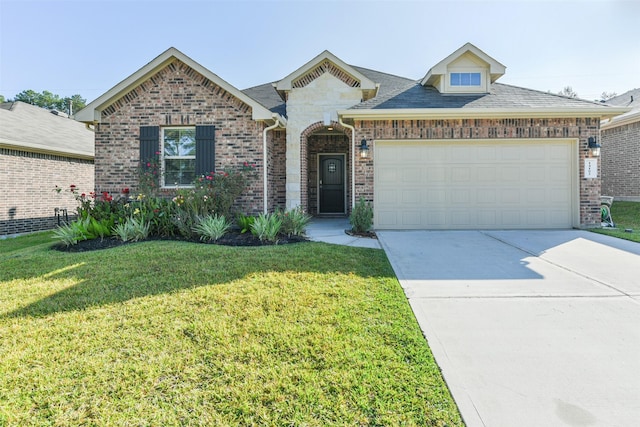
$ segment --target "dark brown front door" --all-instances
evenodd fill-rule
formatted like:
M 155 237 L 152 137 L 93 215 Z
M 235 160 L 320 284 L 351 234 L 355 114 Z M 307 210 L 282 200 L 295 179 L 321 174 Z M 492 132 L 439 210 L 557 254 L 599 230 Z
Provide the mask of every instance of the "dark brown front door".
M 319 155 L 319 168 L 320 172 L 319 177 L 319 193 L 320 197 L 319 204 L 319 213 L 323 214 L 334 213 L 345 214 L 345 174 L 344 167 L 345 159 L 344 155 Z

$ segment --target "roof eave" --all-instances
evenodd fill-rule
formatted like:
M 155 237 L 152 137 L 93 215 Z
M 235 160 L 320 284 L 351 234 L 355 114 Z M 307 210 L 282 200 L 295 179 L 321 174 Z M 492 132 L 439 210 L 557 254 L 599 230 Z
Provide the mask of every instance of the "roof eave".
M 624 108 L 560 108 L 484 108 L 422 108 L 418 109 L 351 109 L 338 111 L 339 116 L 346 119 L 362 119 L 366 120 L 385 119 L 445 119 L 502 118 L 543 118 L 566 117 L 589 117 L 610 118 L 628 111 Z
M 605 130 L 610 129 L 629 124 L 640 121 L 640 109 L 628 115 L 620 116 L 613 118 L 609 118 L 609 120 L 605 122 L 601 123 L 600 130 Z
M 80 151 L 76 150 L 58 150 L 47 147 L 20 141 L 12 141 L 4 139 L 6 140 L 0 140 L 0 148 L 4 148 L 13 150 L 44 154 L 55 155 L 72 158 L 87 160 L 94 160 L 95 156 L 93 152 Z

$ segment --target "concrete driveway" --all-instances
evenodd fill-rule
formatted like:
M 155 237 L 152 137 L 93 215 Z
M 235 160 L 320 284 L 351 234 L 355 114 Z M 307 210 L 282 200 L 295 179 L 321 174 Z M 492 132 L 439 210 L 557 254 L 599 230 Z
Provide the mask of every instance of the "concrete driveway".
M 545 231 L 381 231 L 377 233 L 455 399 L 468 426 L 519 426 L 640 426 L 640 244 L 578 230 Z

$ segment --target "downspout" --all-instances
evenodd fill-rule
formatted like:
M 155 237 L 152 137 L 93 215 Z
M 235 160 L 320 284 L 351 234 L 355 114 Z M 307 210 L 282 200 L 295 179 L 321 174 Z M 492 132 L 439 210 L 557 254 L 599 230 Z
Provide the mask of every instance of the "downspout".
M 352 210 L 355 206 L 355 153 L 356 149 L 355 134 L 355 130 L 354 126 L 349 125 L 343 122 L 341 117 L 339 117 L 339 124 L 344 127 L 350 129 L 352 132 L 352 150 L 351 163 L 352 167 L 351 180 L 351 192 L 352 204 L 351 203 Z
M 268 180 L 267 165 L 267 157 L 268 153 L 267 146 L 267 132 L 276 128 L 280 126 L 280 119 L 277 117 L 275 117 L 275 122 L 272 126 L 266 127 L 263 131 L 263 199 L 263 213 L 266 214 L 268 213 L 268 185 L 267 178 Z

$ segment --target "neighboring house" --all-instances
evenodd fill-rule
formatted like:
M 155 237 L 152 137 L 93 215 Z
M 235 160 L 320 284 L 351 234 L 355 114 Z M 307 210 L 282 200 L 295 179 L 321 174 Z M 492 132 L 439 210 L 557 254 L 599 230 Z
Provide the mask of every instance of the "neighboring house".
M 281 80 L 241 91 L 172 47 L 91 103 L 76 115 L 76 119 L 96 126 L 96 191 L 118 192 L 123 187 L 136 187 L 138 162 L 157 157 L 166 171 L 161 184 L 167 193 L 189 184 L 195 175 L 248 163 L 256 164 L 257 174 L 237 208 L 251 214 L 301 206 L 313 215 L 347 215 L 360 197 L 372 202 L 376 229 L 478 229 L 590 227 L 600 225 L 600 163 L 589 162 L 590 178 L 585 178 L 585 159 L 589 158 L 588 138 L 599 136 L 600 121 L 628 110 L 498 83 L 506 67 L 471 44 L 466 44 L 433 67 L 419 81 L 352 66 L 326 50 Z M 176 145 L 185 151 L 176 155 Z
M 640 201 L 640 89 L 635 89 L 606 101 L 607 105 L 632 108 L 632 110 L 626 113 L 608 120 L 604 120 L 601 124 L 602 152 L 602 195 L 614 196 L 614 200 Z
M 94 189 L 94 133 L 84 124 L 71 119 L 63 113 L 51 111 L 22 102 L 9 102 L 0 104 L 0 236 L 50 229 L 57 225 L 56 207 L 66 209 L 69 215 L 73 214 L 78 204 L 69 190 L 70 185 L 75 185 L 78 191 L 88 193 Z M 57 185 L 61 190 L 55 191 Z

